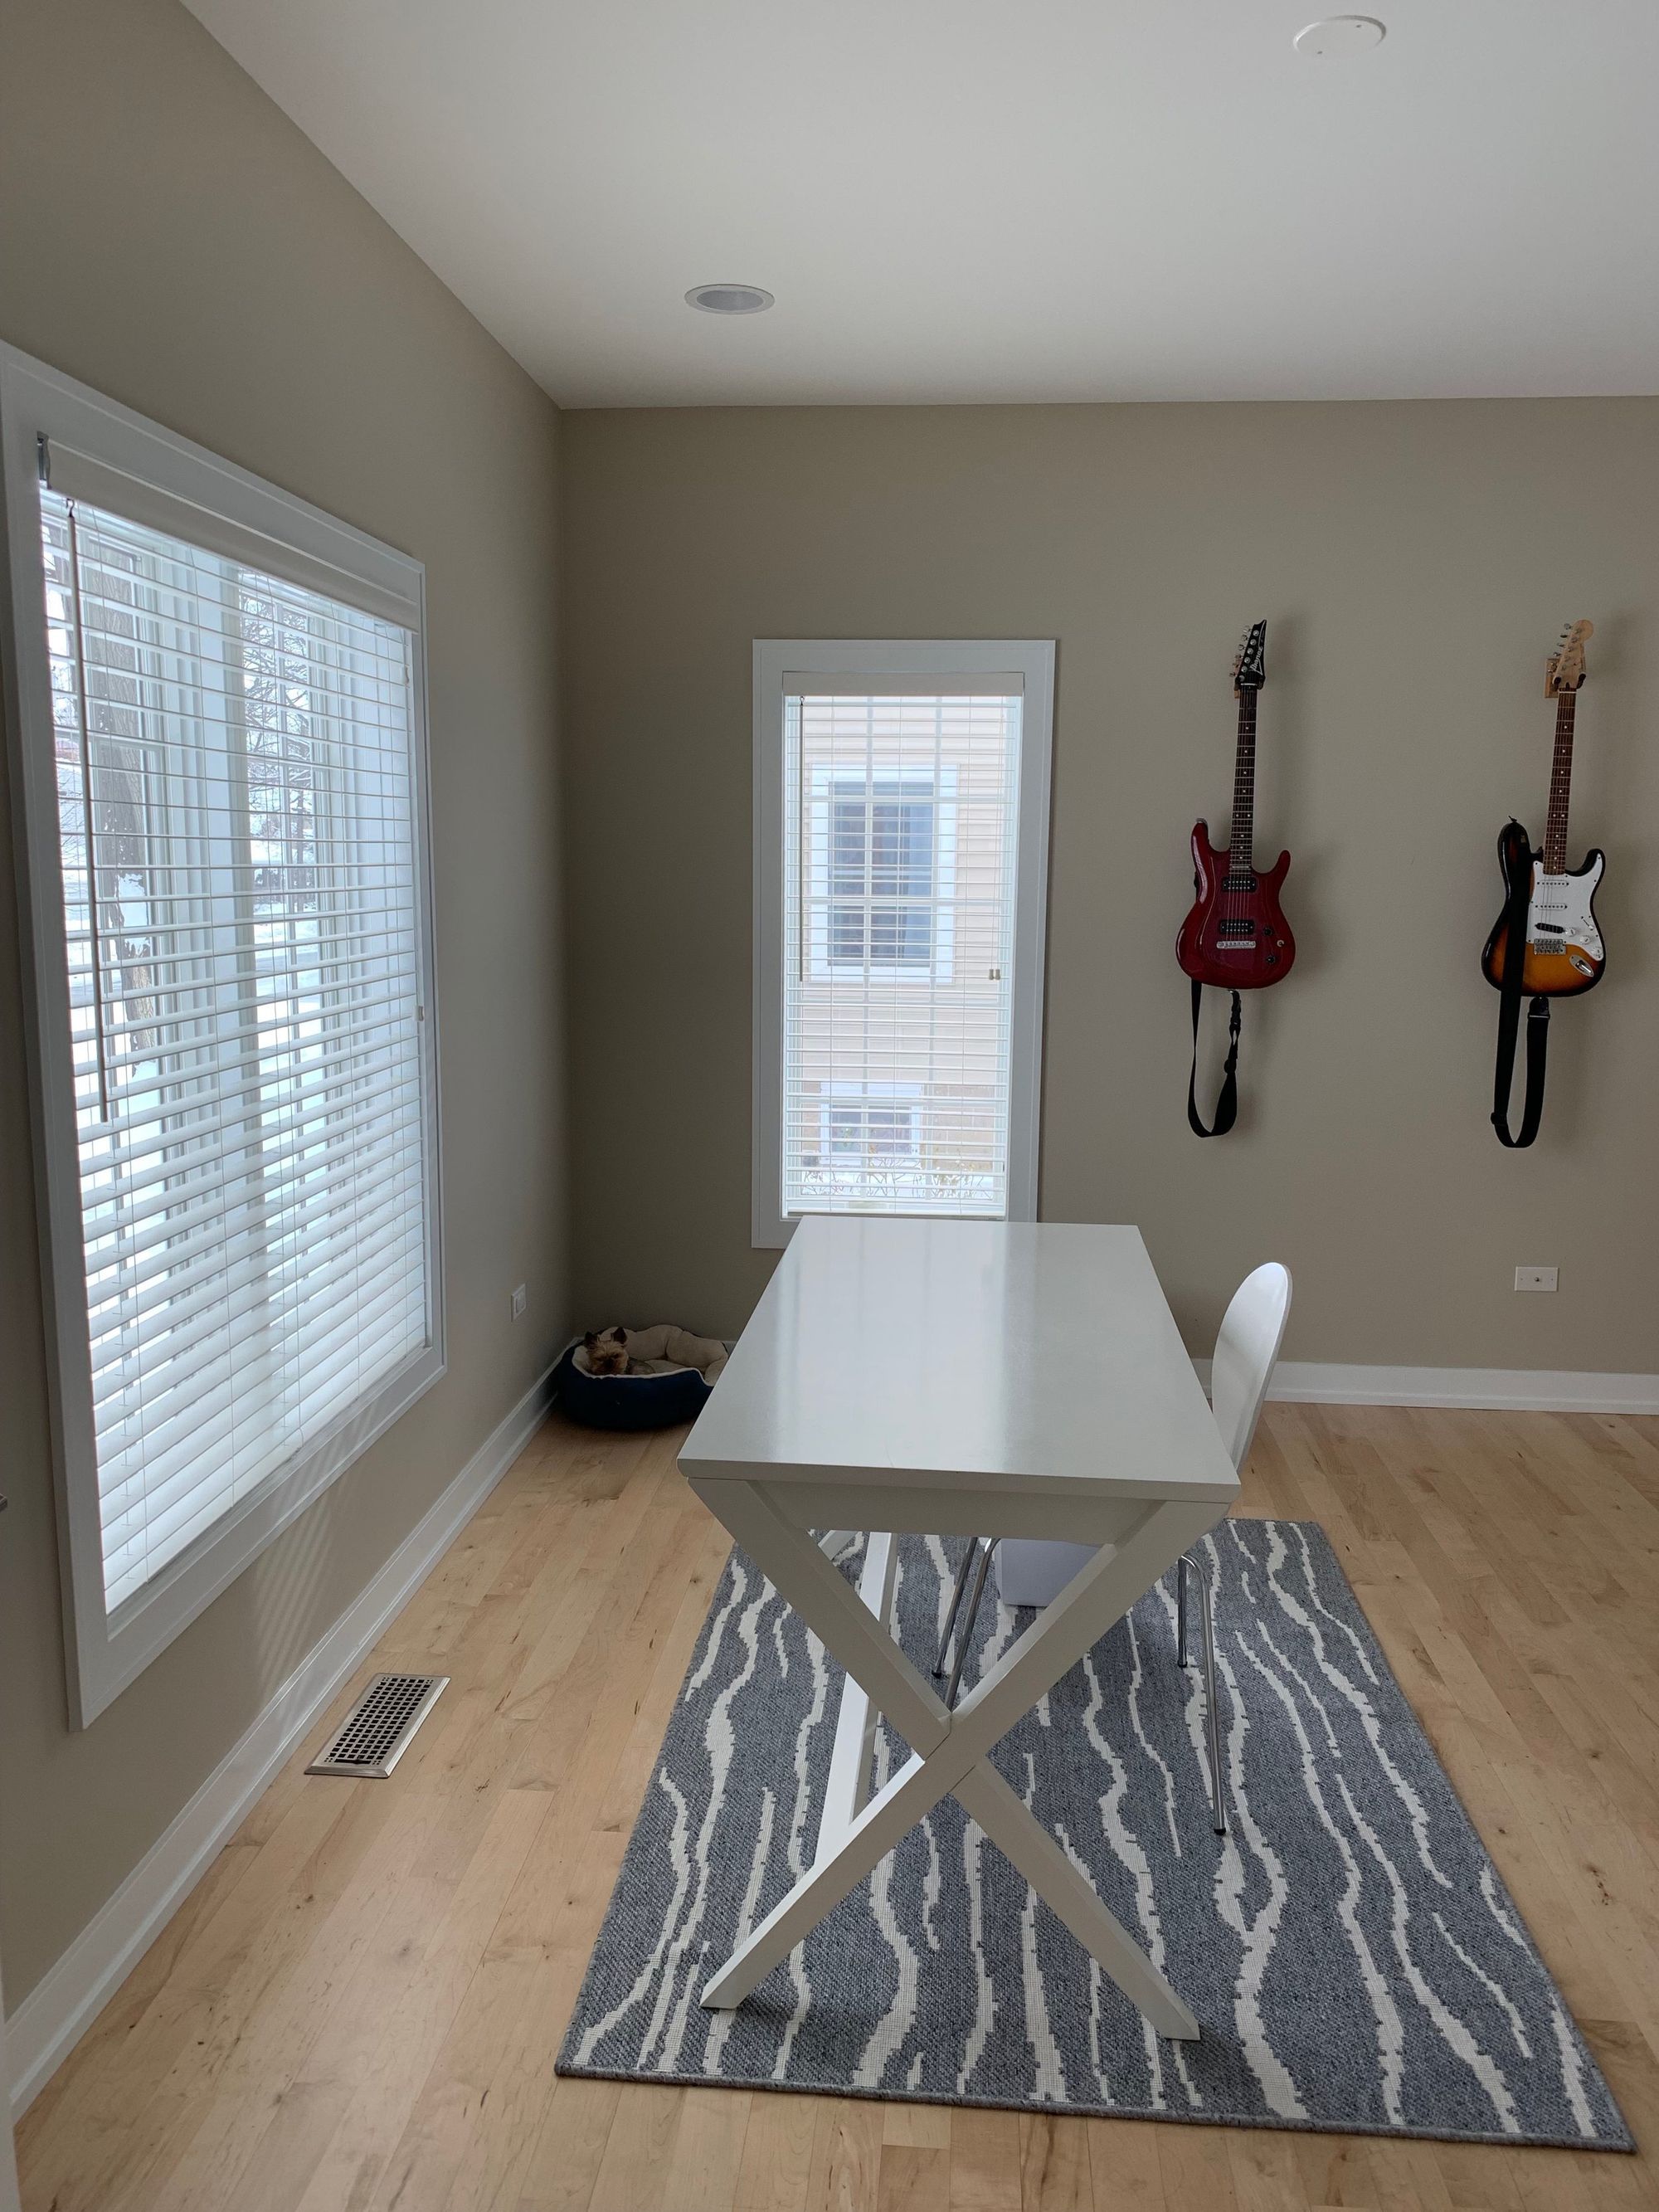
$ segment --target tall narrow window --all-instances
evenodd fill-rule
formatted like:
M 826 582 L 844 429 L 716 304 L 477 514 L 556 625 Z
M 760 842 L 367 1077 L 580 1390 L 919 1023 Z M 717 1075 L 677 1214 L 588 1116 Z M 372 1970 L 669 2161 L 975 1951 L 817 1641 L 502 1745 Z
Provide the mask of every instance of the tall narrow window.
M 19 593 L 19 643 L 31 612 L 42 684 L 21 715 L 43 1059 L 64 1051 L 48 1089 L 46 1136 L 59 1323 L 70 1521 L 83 1709 L 93 1711 L 438 1370 L 431 1066 L 418 751 L 418 609 L 248 530 L 230 514 L 195 511 L 165 480 L 126 476 L 79 422 L 71 435 L 39 435 L 33 562 L 13 556 L 35 587 Z
M 1051 647 L 1042 645 L 765 643 L 757 646 L 757 929 L 755 1241 L 782 1243 L 794 1218 L 819 1211 L 1034 1218 Z

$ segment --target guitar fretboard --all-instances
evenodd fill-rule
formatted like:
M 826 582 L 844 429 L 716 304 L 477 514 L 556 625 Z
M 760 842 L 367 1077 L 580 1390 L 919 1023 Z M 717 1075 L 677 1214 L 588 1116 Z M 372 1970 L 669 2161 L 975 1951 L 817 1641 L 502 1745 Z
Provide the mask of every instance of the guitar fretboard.
M 1235 872 L 1250 871 L 1253 846 L 1253 817 L 1256 731 L 1256 686 L 1246 684 L 1239 690 L 1235 783 L 1230 846 L 1231 868 Z
M 1568 816 L 1575 726 L 1576 693 L 1568 692 L 1558 697 L 1555 741 L 1542 862 L 1547 874 L 1565 873 Z

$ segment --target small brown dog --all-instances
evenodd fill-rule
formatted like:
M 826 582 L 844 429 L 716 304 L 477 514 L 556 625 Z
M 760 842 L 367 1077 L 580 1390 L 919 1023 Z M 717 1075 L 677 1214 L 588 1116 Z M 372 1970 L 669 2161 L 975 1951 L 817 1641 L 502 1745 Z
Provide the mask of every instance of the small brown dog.
M 629 1370 L 629 1359 L 626 1346 L 626 1332 L 620 1324 L 601 1333 L 587 1332 L 583 1341 L 589 1373 L 595 1376 L 625 1375 Z

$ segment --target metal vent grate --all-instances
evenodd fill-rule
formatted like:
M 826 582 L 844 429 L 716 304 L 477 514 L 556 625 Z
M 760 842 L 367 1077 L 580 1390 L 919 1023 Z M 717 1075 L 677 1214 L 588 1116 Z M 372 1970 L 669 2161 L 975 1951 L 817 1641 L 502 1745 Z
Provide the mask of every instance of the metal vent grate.
M 450 1679 L 446 1676 L 384 1673 L 374 1678 L 339 1729 L 306 1770 L 307 1773 L 339 1775 L 363 1778 L 386 1778 L 391 1772 Z

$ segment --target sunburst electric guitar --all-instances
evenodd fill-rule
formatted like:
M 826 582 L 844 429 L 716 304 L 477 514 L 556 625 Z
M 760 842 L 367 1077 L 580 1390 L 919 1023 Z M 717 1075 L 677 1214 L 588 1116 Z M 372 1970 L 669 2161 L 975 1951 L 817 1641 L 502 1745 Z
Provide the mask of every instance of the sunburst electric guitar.
M 1556 704 L 1555 740 L 1544 844 L 1534 850 L 1527 830 L 1512 819 L 1498 837 L 1499 863 L 1506 893 L 1504 907 L 1484 947 L 1481 969 L 1502 995 L 1493 1121 L 1501 1141 L 1516 1148 L 1532 1143 L 1540 1119 L 1550 999 L 1579 995 L 1595 987 L 1603 975 L 1607 958 L 1593 902 L 1606 866 L 1602 852 L 1593 848 L 1576 871 L 1567 869 L 1566 847 L 1577 695 L 1586 675 L 1584 650 L 1594 624 L 1584 619 L 1569 625 L 1547 663 L 1546 692 Z M 1526 1097 L 1520 1133 L 1509 1133 L 1508 1109 L 1521 997 L 1531 998 L 1528 1027 Z
M 1295 942 L 1281 909 L 1279 893 L 1291 859 L 1285 851 L 1266 870 L 1255 866 L 1253 842 L 1257 698 L 1265 683 L 1266 623 L 1263 620 L 1248 630 L 1233 665 L 1233 687 L 1238 706 L 1233 806 L 1227 847 L 1213 844 L 1206 819 L 1195 823 L 1191 845 L 1196 897 L 1177 935 L 1176 957 L 1182 971 L 1191 979 L 1194 1048 L 1188 1105 L 1188 1124 L 1200 1138 L 1224 1133 L 1232 1127 L 1237 1113 L 1237 1064 L 1241 1020 L 1240 992 L 1277 984 L 1289 973 L 1295 958 Z M 1206 1129 L 1197 1109 L 1195 1086 L 1201 988 L 1208 983 L 1232 991 L 1228 1050 L 1215 1120 Z

